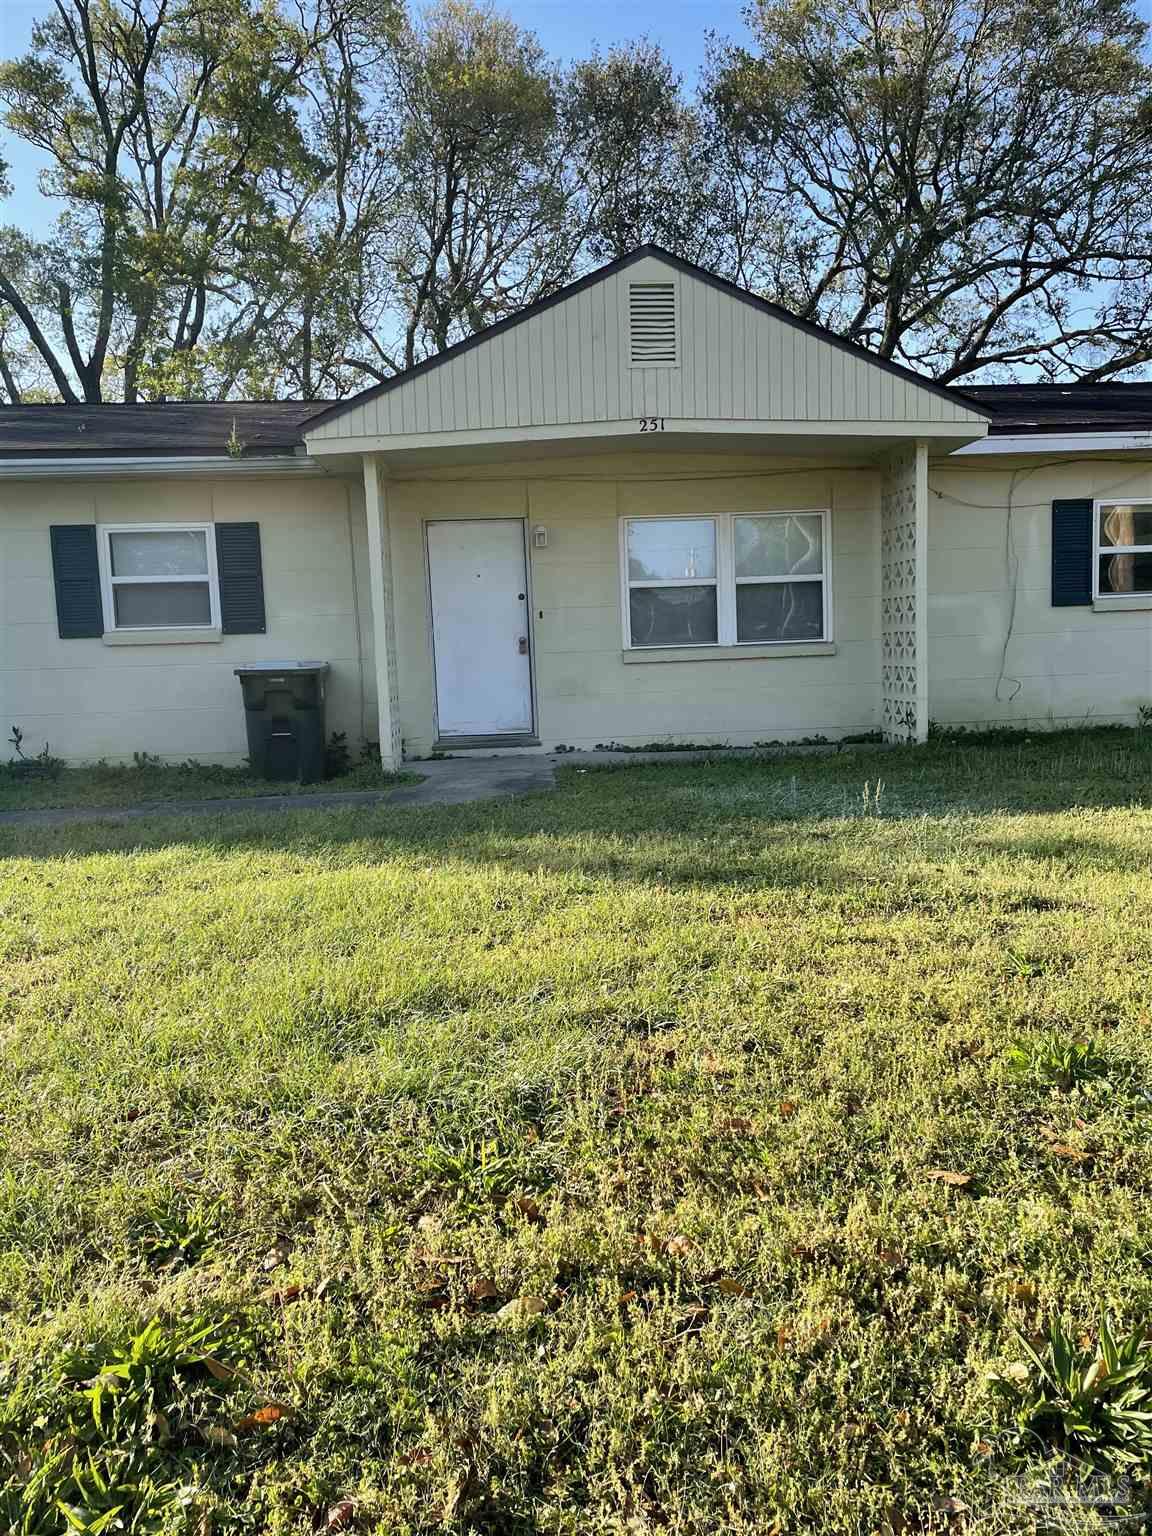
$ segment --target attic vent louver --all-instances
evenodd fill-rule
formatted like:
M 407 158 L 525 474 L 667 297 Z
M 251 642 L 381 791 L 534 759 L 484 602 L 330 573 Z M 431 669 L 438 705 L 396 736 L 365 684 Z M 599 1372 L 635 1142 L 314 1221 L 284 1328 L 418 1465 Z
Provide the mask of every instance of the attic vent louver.
M 635 282 L 628 285 L 630 362 L 632 366 L 677 366 L 677 320 L 675 284 L 671 282 Z

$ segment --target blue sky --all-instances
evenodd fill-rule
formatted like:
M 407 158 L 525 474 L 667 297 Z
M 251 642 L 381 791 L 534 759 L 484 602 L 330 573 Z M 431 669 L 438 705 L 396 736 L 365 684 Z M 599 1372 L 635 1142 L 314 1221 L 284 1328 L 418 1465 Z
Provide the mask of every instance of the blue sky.
M 496 6 L 536 33 L 548 52 L 562 61 L 588 53 L 595 43 L 603 47 L 645 35 L 659 41 L 689 83 L 694 79 L 704 57 L 708 31 L 731 37 L 746 37 L 741 0 L 635 0 L 625 7 L 616 0 L 502 0 L 496 0 Z M 36 191 L 37 156 L 0 132 L 0 147 L 10 163 L 14 195 L 0 206 L 0 223 L 15 223 L 26 229 L 41 230 L 54 211 Z M 0 0 L 0 58 L 13 57 L 24 50 L 34 21 L 48 10 L 50 0 Z

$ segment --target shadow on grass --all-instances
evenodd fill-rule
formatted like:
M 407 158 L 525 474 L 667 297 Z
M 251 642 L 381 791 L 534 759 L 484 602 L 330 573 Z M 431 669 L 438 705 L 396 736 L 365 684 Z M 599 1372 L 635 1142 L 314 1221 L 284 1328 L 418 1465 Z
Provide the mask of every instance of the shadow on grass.
M 176 848 L 224 857 L 245 850 L 289 853 L 330 863 L 375 864 L 399 857 L 644 881 L 700 886 L 860 884 L 859 856 L 867 849 L 884 879 L 880 851 L 896 827 L 907 854 L 907 838 L 956 853 L 1142 873 L 1147 863 L 1139 848 L 1109 838 L 1091 816 L 1070 826 L 1068 814 L 1152 808 L 1152 741 L 1145 733 L 1100 731 L 1035 737 L 1027 742 L 933 745 L 882 754 L 844 752 L 833 757 L 627 765 L 561 770 L 556 791 L 510 800 L 411 808 L 390 805 L 261 813 L 237 811 L 141 819 L 121 824 L 98 820 L 57 826 L 0 828 L 0 857 L 42 859 L 153 852 Z M 979 819 L 1038 817 L 1062 818 L 1046 830 L 993 828 Z

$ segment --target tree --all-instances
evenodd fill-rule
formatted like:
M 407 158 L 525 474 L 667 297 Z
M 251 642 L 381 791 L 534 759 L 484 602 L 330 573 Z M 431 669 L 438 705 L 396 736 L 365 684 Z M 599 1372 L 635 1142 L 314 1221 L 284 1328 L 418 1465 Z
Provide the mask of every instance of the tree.
M 725 236 L 712 168 L 713 156 L 708 123 L 684 98 L 681 79 L 657 44 L 643 40 L 576 63 L 568 80 L 565 108 L 572 151 L 571 175 L 578 191 L 576 216 L 585 248 L 595 259 L 616 258 L 651 240 L 704 265 L 723 264 Z
M 51 237 L 35 242 L 11 227 L 0 232 L 0 377 L 10 397 L 20 392 L 13 364 L 18 331 L 64 400 L 100 400 L 110 387 L 124 397 L 208 388 L 225 393 L 254 368 L 279 383 L 284 362 L 275 322 L 294 306 L 333 252 L 348 244 L 347 207 L 333 190 L 331 119 L 309 120 L 307 87 L 326 89 L 336 83 L 324 106 L 356 99 L 351 34 L 361 23 L 364 0 L 324 0 L 293 18 L 257 0 L 54 0 L 54 10 L 34 31 L 29 54 L 0 67 L 0 96 L 6 127 L 49 157 L 42 188 L 65 208 Z M 315 221 L 326 200 L 341 213 L 326 242 L 315 240 Z M 359 144 L 359 122 L 341 128 Z
M 369 317 L 363 333 L 376 355 L 364 364 L 381 378 L 525 305 L 567 279 L 578 247 L 567 224 L 566 160 L 557 107 L 557 79 L 535 39 L 506 18 L 461 0 L 442 0 L 419 25 L 406 28 L 381 86 L 383 109 L 396 123 L 395 161 L 398 189 L 386 245 L 393 288 L 388 301 L 401 326 L 391 345 L 381 337 L 381 313 Z
M 1146 31 L 1130 0 L 850 0 L 835 6 L 810 0 L 761 0 L 754 21 L 760 51 L 724 49 L 714 62 L 709 89 L 731 172 L 757 184 L 764 229 L 783 231 L 756 255 L 762 286 L 802 315 L 820 320 L 851 339 L 948 380 L 1029 364 L 1052 376 L 1108 377 L 1152 360 L 1150 73 L 1141 55 Z

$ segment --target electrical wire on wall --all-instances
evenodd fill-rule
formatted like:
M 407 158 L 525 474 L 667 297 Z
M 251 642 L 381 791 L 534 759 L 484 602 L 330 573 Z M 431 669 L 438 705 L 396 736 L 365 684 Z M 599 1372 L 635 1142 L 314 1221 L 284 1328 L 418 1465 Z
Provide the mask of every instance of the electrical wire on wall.
M 1018 600 L 1020 562 L 1015 539 L 1015 512 L 1026 508 L 1030 510 L 1043 509 L 1051 504 L 1047 501 L 1024 503 L 1015 501 L 1019 484 L 1030 475 L 1047 469 L 1086 464 L 1121 463 L 1131 467 L 1131 459 L 1101 456 L 1087 460 L 1082 457 L 1048 459 L 1038 464 L 1017 468 L 1011 472 L 1006 509 L 1004 554 L 1008 607 L 994 696 L 997 703 L 1013 703 L 1023 688 L 1022 680 L 1011 676 L 1007 671 L 1009 650 L 1015 631 Z M 968 501 L 930 484 L 929 489 L 940 500 L 982 511 L 997 510 L 999 504 Z M 1099 494 L 1105 497 L 1127 488 L 1137 475 L 1147 471 L 1136 471 L 1123 479 L 1103 489 Z M 1004 473 L 999 465 L 975 466 L 965 464 L 964 472 Z M 1006 698 L 1000 693 L 1006 682 L 1015 686 Z
M 1022 679 L 1007 677 L 1008 654 L 1015 627 L 1019 580 L 1019 558 L 1015 543 L 1014 514 L 1014 498 L 1019 478 L 1026 472 L 1018 469 L 1012 472 L 1009 483 L 1005 524 L 1005 572 L 1009 590 L 1009 600 L 999 667 L 993 696 L 997 703 L 1012 703 L 1023 689 Z M 1015 685 L 1007 700 L 1001 697 L 1001 688 L 1007 680 Z

